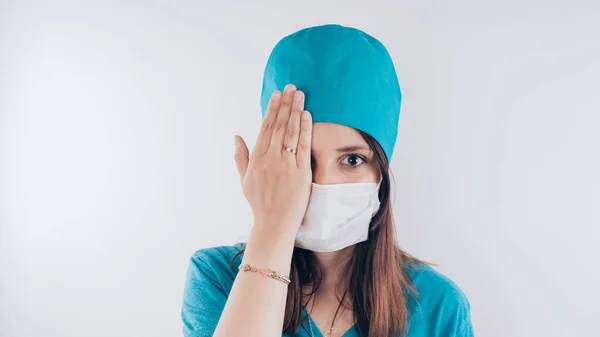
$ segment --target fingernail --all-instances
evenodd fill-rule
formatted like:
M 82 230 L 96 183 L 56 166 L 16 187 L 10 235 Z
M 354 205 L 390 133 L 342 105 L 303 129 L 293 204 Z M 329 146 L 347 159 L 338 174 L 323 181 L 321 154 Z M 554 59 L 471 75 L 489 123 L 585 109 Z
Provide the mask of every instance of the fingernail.
M 234 144 L 234 146 L 237 147 L 237 137 L 235 134 L 233 138 Z
M 274 101 L 275 101 L 279 100 L 281 96 L 281 92 L 277 90 L 278 91 L 273 92 L 271 99 Z
M 298 102 L 302 99 L 303 95 L 304 94 L 300 91 L 296 91 L 294 96 L 294 100 L 297 102 Z
M 284 92 L 289 93 L 295 89 L 295 86 L 293 84 L 289 84 L 284 88 Z
M 303 111 L 303 119 L 305 120 L 309 120 L 311 118 L 311 114 L 307 111 Z

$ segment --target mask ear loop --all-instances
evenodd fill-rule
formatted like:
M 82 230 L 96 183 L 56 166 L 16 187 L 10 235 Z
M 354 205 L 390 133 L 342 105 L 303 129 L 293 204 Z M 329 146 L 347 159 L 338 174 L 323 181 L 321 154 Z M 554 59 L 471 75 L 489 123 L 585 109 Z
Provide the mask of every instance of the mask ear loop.
M 380 187 L 383 180 L 383 175 L 380 179 L 380 180 L 377 185 L 377 192 L 379 192 Z
M 378 212 L 381 204 L 381 202 L 379 199 L 379 192 L 381 184 L 383 180 L 383 175 L 381 175 L 381 177 L 378 183 L 377 184 L 376 193 L 376 197 L 377 201 L 379 204 L 377 211 L 374 212 L 371 217 L 371 221 L 369 225 L 369 232 L 373 231 L 372 223 L 373 219 Z
M 383 180 L 383 177 L 381 177 L 380 180 L 377 185 L 376 192 L 376 196 L 377 208 L 371 216 L 372 219 L 377 213 L 381 204 L 381 202 L 379 199 L 379 192 L 381 184 Z

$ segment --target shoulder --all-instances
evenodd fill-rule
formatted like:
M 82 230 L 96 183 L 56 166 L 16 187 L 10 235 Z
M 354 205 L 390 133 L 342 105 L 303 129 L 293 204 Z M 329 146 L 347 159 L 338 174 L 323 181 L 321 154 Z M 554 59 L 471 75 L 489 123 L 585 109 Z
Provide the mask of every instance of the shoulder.
M 457 284 L 449 278 L 428 265 L 420 263 L 417 263 L 408 265 L 407 269 L 417 293 L 409 301 L 409 309 L 411 312 L 411 330 L 428 329 L 428 333 L 434 336 L 472 336 L 472 331 L 470 315 L 471 305 L 465 294 Z
M 201 249 L 197 251 L 191 256 L 188 271 L 188 277 L 200 276 L 209 278 L 220 283 L 228 283 L 227 280 L 233 281 L 237 273 L 237 269 L 241 261 L 241 254 L 237 254 L 243 249 L 243 244 L 238 244 L 231 246 L 219 246 Z
M 243 250 L 243 245 L 244 244 L 240 243 L 235 245 L 229 246 L 217 246 L 208 248 L 204 248 L 196 251 L 191 257 L 191 261 L 200 261 L 204 263 L 220 265 L 224 263 L 229 265 L 231 261 L 237 260 L 238 253 Z
M 185 297 L 194 297 L 205 296 L 209 291 L 211 295 L 219 294 L 228 296 L 238 271 L 238 267 L 242 259 L 241 254 L 237 254 L 243 249 L 243 244 L 239 244 L 232 246 L 223 246 L 200 249 L 191 256 L 186 276 Z
M 462 307 L 470 310 L 470 304 L 466 296 L 459 286 L 452 280 L 428 265 L 420 263 L 416 264 L 412 264 L 408 266 L 408 272 L 419 295 L 420 302 L 423 304 L 425 302 L 438 302 L 442 301 L 447 304 L 457 308 Z

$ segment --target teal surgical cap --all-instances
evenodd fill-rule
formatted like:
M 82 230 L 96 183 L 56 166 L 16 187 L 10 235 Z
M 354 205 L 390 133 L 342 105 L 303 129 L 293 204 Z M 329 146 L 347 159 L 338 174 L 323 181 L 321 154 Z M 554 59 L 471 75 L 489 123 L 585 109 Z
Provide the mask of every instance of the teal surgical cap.
M 263 118 L 271 95 L 275 90 L 282 91 L 287 84 L 293 84 L 305 93 L 305 109 L 311 112 L 314 122 L 328 122 L 340 124 L 360 130 L 371 136 L 380 144 L 389 162 L 392 155 L 397 136 L 397 131 L 402 95 L 393 63 L 388 51 L 380 41 L 360 30 L 339 25 L 323 25 L 303 29 L 284 38 L 276 44 L 265 67 L 261 98 L 261 106 Z

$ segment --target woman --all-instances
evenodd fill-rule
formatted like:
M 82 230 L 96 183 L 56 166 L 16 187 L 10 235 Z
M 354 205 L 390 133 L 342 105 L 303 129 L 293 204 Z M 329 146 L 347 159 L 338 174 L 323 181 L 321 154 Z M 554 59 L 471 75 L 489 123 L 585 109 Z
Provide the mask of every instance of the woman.
M 251 337 L 300 336 L 374 336 L 379 337 L 472 336 L 469 303 L 458 287 L 450 280 L 401 250 L 396 243 L 390 200 L 389 160 L 396 140 L 401 94 L 394 66 L 386 49 L 380 42 L 360 30 L 336 25 L 327 25 L 304 29 L 284 38 L 275 47 L 266 66 L 262 96 L 263 124 L 251 156 L 244 141 L 237 135 L 235 160 L 245 195 L 253 211 L 254 225 L 247 244 L 201 249 L 192 256 L 187 276 L 182 315 L 185 336 L 247 336 Z

